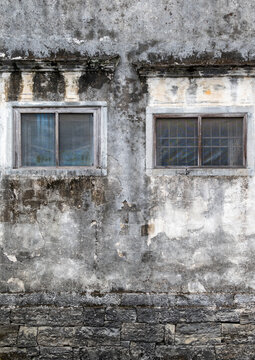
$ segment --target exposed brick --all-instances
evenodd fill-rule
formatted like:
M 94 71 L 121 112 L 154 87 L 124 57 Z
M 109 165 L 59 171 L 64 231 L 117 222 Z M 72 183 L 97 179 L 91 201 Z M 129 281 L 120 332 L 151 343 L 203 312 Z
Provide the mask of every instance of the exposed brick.
M 126 323 L 122 325 L 121 336 L 122 340 L 134 341 L 149 342 L 159 342 L 163 341 L 164 337 L 164 326 L 162 325 L 156 325 L 140 323 Z

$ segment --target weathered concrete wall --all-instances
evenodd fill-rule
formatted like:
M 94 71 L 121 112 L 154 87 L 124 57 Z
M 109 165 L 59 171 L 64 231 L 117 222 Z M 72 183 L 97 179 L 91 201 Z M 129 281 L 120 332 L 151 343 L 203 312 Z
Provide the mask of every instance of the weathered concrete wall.
M 17 58 L 74 60 L 89 56 L 99 59 L 106 55 L 120 55 L 120 62 L 111 78 L 103 71 L 25 71 L 2 72 L 0 79 L 0 168 L 1 173 L 0 232 L 0 303 L 1 309 L 0 358 L 37 359 L 155 358 L 172 359 L 252 359 L 254 352 L 254 246 L 255 231 L 253 218 L 254 192 L 254 115 L 255 83 L 253 77 L 175 78 L 139 78 L 133 63 L 142 62 L 182 63 L 186 64 L 229 63 L 251 63 L 254 59 L 254 6 L 252 1 L 153 1 L 50 1 L 1 1 L 0 55 L 2 60 Z M 82 176 L 77 173 L 11 172 L 12 152 L 12 101 L 26 102 L 37 101 L 106 101 L 108 106 L 108 157 L 107 176 Z M 237 109 L 248 113 L 248 171 L 237 172 L 160 174 L 146 170 L 146 106 L 152 109 L 167 109 L 174 112 L 194 112 L 207 111 L 230 112 Z
M 146 1 L 114 0 L 110 3 L 106 1 L 92 0 L 73 0 L 66 2 L 58 0 L 47 0 L 42 2 L 38 0 L 16 0 L 12 1 L 1 1 L 1 47 L 3 56 L 25 56 L 32 55 L 44 57 L 56 54 L 87 54 L 94 55 L 98 53 L 121 53 L 123 60 L 133 61 L 136 56 L 142 59 L 161 59 L 163 55 L 180 59 L 190 57 L 196 57 L 204 53 L 208 53 L 210 58 L 216 55 L 232 62 L 235 54 L 237 58 L 244 57 L 248 59 L 254 58 L 254 9 L 253 2 L 249 0 L 240 1 L 234 0 L 200 0 L 196 1 L 182 0 L 150 0 Z M 230 52 L 231 56 L 225 56 Z

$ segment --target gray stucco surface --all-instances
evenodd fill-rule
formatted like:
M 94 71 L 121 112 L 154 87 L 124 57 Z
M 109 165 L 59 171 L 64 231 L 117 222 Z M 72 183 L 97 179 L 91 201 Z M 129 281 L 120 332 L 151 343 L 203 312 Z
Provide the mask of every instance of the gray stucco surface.
M 43 2 L 31 1 L 2 2 L 1 27 L 2 57 L 56 57 L 64 59 L 81 54 L 94 56 L 119 54 L 121 58 L 113 79 L 109 79 L 101 73 L 91 75 L 87 73 L 81 74 L 78 92 L 80 101 L 106 101 L 108 105 L 108 176 L 100 178 L 78 178 L 70 179 L 42 178 L 2 175 L 2 254 L 1 289 L 15 291 L 63 290 L 68 291 L 109 291 L 113 290 L 138 291 L 163 291 L 170 292 L 196 290 L 208 291 L 253 290 L 253 275 L 249 271 L 253 265 L 253 247 L 249 247 L 253 234 L 246 238 L 242 230 L 236 238 L 222 230 L 219 217 L 224 210 L 224 194 L 236 185 L 239 193 L 232 197 L 233 207 L 240 209 L 241 226 L 245 226 L 246 200 L 250 178 L 195 178 L 186 176 L 158 178 L 151 185 L 151 178 L 145 175 L 145 110 L 147 103 L 147 88 L 144 80 L 139 80 L 132 63 L 142 59 L 148 62 L 161 61 L 173 57 L 178 61 L 203 62 L 203 52 L 213 63 L 213 56 L 222 58 L 226 64 L 242 57 L 247 61 L 252 58 L 254 21 L 251 2 L 219 1 L 151 1 L 142 2 L 116 1 L 110 3 L 94 1 Z M 168 237 L 164 232 L 158 234 L 150 244 L 147 239 L 148 223 L 163 203 L 166 196 L 171 200 L 175 215 L 189 211 L 197 196 L 208 204 L 205 216 L 210 216 L 217 212 L 216 232 L 209 235 L 204 227 L 188 231 L 185 236 Z M 62 74 L 34 74 L 33 81 L 33 100 L 63 100 L 65 91 Z M 17 100 L 22 89 L 22 78 L 13 73 L 7 92 L 10 100 Z M 201 265 L 195 265 L 190 260 L 197 250 Z M 246 251 L 237 244 L 241 236 L 245 242 Z M 15 256 L 18 261 L 12 262 L 9 256 Z M 193 287 L 192 282 L 199 283 L 198 287 Z
M 1 49 L 7 56 L 34 55 L 38 57 L 43 57 L 63 51 L 72 54 L 76 52 L 83 54 L 111 53 L 121 53 L 122 59 L 127 61 L 139 57 L 146 59 L 152 56 L 160 59 L 163 55 L 175 57 L 181 59 L 200 54 L 207 53 L 221 57 L 222 53 L 234 52 L 247 59 L 254 57 L 254 4 L 248 0 L 241 1 L 231 0 L 226 1 L 220 0 L 211 1 L 205 0 L 199 0 L 195 2 L 187 0 L 161 0 L 137 1 L 133 2 L 128 0 L 100 1 L 91 1 L 74 0 L 66 2 L 57 0 L 50 1 L 17 0 L 13 1 L 1 1 Z
M 202 110 L 209 106 L 223 106 L 230 111 L 233 105 L 249 108 L 249 131 L 254 129 L 254 75 L 244 81 L 230 77 L 212 80 L 212 88 L 207 80 L 186 79 L 173 88 L 172 83 L 139 77 L 135 65 L 161 63 L 175 65 L 250 64 L 254 62 L 255 37 L 254 5 L 252 1 L 218 0 L 155 0 L 141 1 L 119 0 L 108 1 L 54 0 L 0 0 L 0 66 L 10 58 L 14 67 L 11 72 L 0 72 L 0 145 L 1 149 L 0 220 L 0 358 L 32 359 L 199 359 L 252 359 L 254 352 L 254 300 L 255 280 L 254 273 L 255 237 L 254 212 L 255 194 L 254 172 L 213 175 L 194 176 L 186 171 L 179 174 L 158 175 L 146 173 L 146 106 L 172 106 L 191 109 L 194 102 Z M 102 101 L 107 103 L 108 116 L 107 137 L 107 176 L 80 175 L 74 171 L 67 174 L 14 171 L 10 171 L 5 151 L 9 147 L 6 138 L 12 119 L 5 120 L 11 101 L 71 101 Z M 22 58 L 36 63 L 40 60 L 51 59 L 53 70 L 22 72 L 16 65 Z M 72 67 L 83 58 L 93 58 L 99 65 L 95 72 L 85 68 L 72 74 Z M 110 76 L 101 65 L 107 56 L 119 56 L 119 62 Z M 70 72 L 57 69 L 57 61 L 69 61 Z M 249 170 L 254 170 L 254 155 L 249 159 Z M 248 150 L 253 153 L 254 142 L 249 141 Z M 206 99 L 212 93 L 212 101 Z

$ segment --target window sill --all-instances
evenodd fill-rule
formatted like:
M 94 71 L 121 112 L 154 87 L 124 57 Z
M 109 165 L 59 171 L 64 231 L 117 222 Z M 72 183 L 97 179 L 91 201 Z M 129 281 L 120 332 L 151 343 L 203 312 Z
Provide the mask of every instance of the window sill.
M 163 168 L 158 169 L 158 168 L 149 169 L 147 168 L 145 173 L 149 176 L 184 176 L 200 176 L 204 177 L 217 176 L 232 176 L 239 177 L 243 176 L 245 177 L 254 175 L 254 171 L 252 169 L 246 168 L 210 168 L 169 168 L 161 169 Z
M 90 176 L 107 176 L 107 169 L 89 167 L 87 168 L 32 168 L 28 168 L 8 169 L 1 171 L 5 175 L 13 176 L 36 177 L 67 177 Z

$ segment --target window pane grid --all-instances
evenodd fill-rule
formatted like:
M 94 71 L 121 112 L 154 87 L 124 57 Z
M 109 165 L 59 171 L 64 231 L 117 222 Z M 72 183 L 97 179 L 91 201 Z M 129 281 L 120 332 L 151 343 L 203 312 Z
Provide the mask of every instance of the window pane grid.
M 244 133 L 244 121 L 242 117 L 212 117 L 214 118 L 205 117 L 201 118 L 201 130 L 198 135 L 198 126 L 199 118 L 156 118 L 156 166 L 163 167 L 180 166 L 225 167 L 238 167 L 243 166 L 244 152 L 244 143 L 243 139 Z M 198 163 L 199 152 L 201 152 L 201 163 Z
M 202 120 L 202 165 L 207 166 L 239 166 L 243 164 L 243 118 L 207 118 Z
M 43 167 L 84 166 L 94 166 L 95 151 L 94 136 L 94 131 L 95 121 L 93 112 L 69 113 L 58 111 L 52 113 L 46 112 L 42 112 L 20 113 L 20 155 L 19 166 L 28 167 Z
M 156 139 L 157 157 L 156 161 L 158 166 L 193 166 L 197 165 L 197 152 L 198 148 L 197 125 L 197 119 L 171 119 L 169 122 L 169 119 L 161 119 L 157 121 L 156 128 L 157 134 Z

